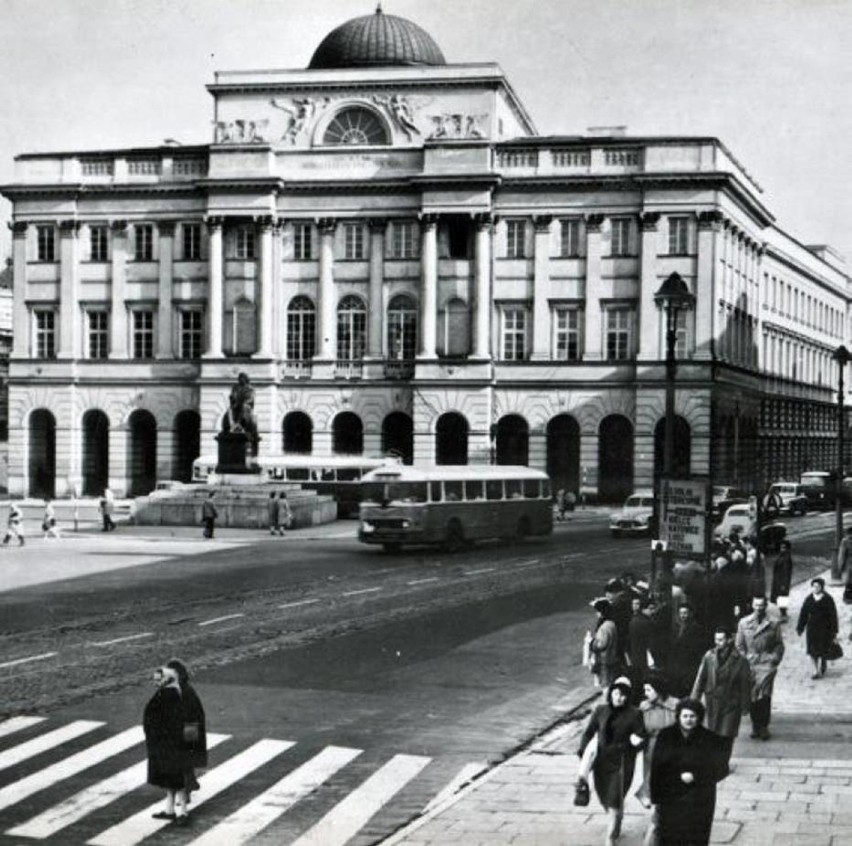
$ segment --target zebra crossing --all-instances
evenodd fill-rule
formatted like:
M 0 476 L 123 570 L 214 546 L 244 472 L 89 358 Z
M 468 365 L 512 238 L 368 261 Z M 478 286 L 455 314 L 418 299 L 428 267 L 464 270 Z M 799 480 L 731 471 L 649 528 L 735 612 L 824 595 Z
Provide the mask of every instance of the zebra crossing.
M 295 846 L 343 846 L 352 841 L 376 815 L 389 807 L 404 788 L 410 788 L 429 766 L 439 766 L 428 756 L 397 753 L 375 759 L 362 749 L 331 745 L 318 749 L 300 749 L 297 741 L 266 738 L 242 741 L 228 734 L 208 733 L 208 750 L 220 747 L 217 764 L 199 775 L 200 790 L 191 797 L 192 828 L 183 830 L 182 841 L 194 846 L 240 846 L 262 835 L 273 836 L 275 842 Z M 25 716 L 0 721 L 0 844 L 36 841 L 93 846 L 133 846 L 146 842 L 157 843 L 157 835 L 172 823 L 152 817 L 162 807 L 162 798 L 146 785 L 147 771 L 143 732 L 139 726 L 111 733 L 105 722 L 79 719 L 55 727 L 46 718 Z M 281 834 L 274 827 L 320 790 L 326 798 L 307 810 L 319 817 L 305 822 L 305 812 Z M 442 771 L 439 780 L 427 779 L 423 807 L 434 794 L 447 790 Z M 221 795 L 223 799 L 200 814 L 197 810 Z M 25 771 L 16 777 L 15 767 Z

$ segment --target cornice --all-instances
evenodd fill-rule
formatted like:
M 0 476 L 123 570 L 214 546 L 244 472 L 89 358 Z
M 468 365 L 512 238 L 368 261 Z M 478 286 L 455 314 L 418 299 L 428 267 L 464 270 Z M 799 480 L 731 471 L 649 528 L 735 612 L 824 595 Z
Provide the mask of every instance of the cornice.
M 503 178 L 497 173 L 486 172 L 475 174 L 426 174 L 409 177 L 410 184 L 419 188 L 433 188 L 456 187 L 494 189 L 501 185 Z

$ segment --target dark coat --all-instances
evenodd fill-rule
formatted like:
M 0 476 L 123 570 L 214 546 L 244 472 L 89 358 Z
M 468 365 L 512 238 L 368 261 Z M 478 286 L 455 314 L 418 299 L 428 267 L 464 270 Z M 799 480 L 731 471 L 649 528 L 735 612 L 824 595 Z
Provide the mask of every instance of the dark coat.
M 630 705 L 615 709 L 606 703 L 596 707 L 590 718 L 582 735 L 579 753 L 581 754 L 593 737 L 597 736 L 598 748 L 593 767 L 595 791 L 603 808 L 622 809 L 625 795 L 632 782 L 637 749 L 629 742 L 630 735 L 634 733 L 644 738 L 646 734 L 640 710 Z
M 643 674 L 643 678 L 648 669 L 648 662 L 647 658 L 651 645 L 654 633 L 654 624 L 644 613 L 640 612 L 633 615 L 629 624 L 628 655 L 631 667 Z
M 669 651 L 667 668 L 672 694 L 678 697 L 686 696 L 691 689 L 699 666 L 709 644 L 710 640 L 705 630 L 693 620 L 689 620 L 685 625 L 676 624 Z
M 174 790 L 187 788 L 197 789 L 192 770 L 192 763 L 190 753 L 184 741 L 184 712 L 182 696 L 179 690 L 173 687 L 165 687 L 157 690 L 144 708 L 143 725 L 146 741 L 148 764 L 148 783 L 153 786 Z
M 197 740 L 186 743 L 190 758 L 190 762 L 193 768 L 204 768 L 208 765 L 206 731 L 206 718 L 202 704 L 195 690 L 188 682 L 182 688 L 182 714 L 184 724 L 194 724 L 198 726 L 198 735 Z
M 828 593 L 823 593 L 821 600 L 816 600 L 812 594 L 807 596 L 801 608 L 797 625 L 797 632 L 800 636 L 804 630 L 806 632 L 807 654 L 815 658 L 825 658 L 829 647 L 838 633 L 838 620 L 835 602 Z
M 621 660 L 626 656 L 629 637 L 629 626 L 632 615 L 632 597 L 626 589 L 615 594 L 611 601 L 610 617 L 616 626 L 618 654 Z
M 772 583 L 770 597 L 771 602 L 776 603 L 778 596 L 789 596 L 791 584 L 793 564 L 791 552 L 785 549 L 780 552 L 774 563 L 772 578 Z
M 659 846 L 702 846 L 709 843 L 716 800 L 716 784 L 726 776 L 728 770 L 725 753 L 721 751 L 719 738 L 712 732 L 702 726 L 696 727 L 687 739 L 678 725 L 672 725 L 662 730 L 657 737 L 652 757 L 650 782 L 651 800 L 657 807 Z M 695 780 L 690 784 L 683 783 L 681 774 L 691 772 Z
M 732 738 L 737 736 L 742 715 L 750 707 L 752 688 L 752 672 L 748 661 L 732 646 L 729 651 L 720 659 L 719 653 L 714 649 L 707 651 L 700 664 L 691 693 L 691 697 L 700 700 L 703 694 L 706 701 L 707 725 L 710 730 L 723 737 Z

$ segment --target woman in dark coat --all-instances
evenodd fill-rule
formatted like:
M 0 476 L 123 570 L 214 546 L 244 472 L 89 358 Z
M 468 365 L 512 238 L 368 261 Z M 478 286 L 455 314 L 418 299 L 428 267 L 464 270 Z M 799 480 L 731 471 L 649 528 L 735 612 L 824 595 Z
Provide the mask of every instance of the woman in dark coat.
M 705 846 L 709 843 L 716 800 L 716 784 L 726 776 L 728 769 L 724 754 L 720 754 L 719 739 L 715 734 L 702 726 L 704 708 L 698 700 L 684 699 L 677 705 L 675 725 L 662 729 L 657 737 L 651 761 L 651 800 L 655 807 L 659 846 Z
M 186 666 L 179 659 L 172 659 L 165 665 L 177 673 L 182 696 L 182 704 L 184 728 L 184 739 L 190 758 L 191 765 L 193 770 L 206 768 L 208 763 L 207 754 L 206 723 L 205 713 L 200 699 L 196 691 L 190 682 L 190 677 Z M 191 791 L 199 788 L 194 772 L 191 781 L 187 787 L 187 804 L 191 799 Z
M 787 619 L 787 607 L 791 585 L 793 564 L 791 552 L 791 542 L 785 539 L 780 542 L 780 551 L 774 563 L 770 596 L 770 601 L 778 605 L 782 619 Z
M 614 843 L 620 836 L 625 796 L 633 779 L 636 753 L 644 744 L 646 734 L 642 717 L 639 709 L 629 704 L 632 690 L 629 680 L 625 677 L 620 677 L 612 683 L 607 693 L 606 703 L 595 708 L 582 735 L 579 751 L 581 766 L 578 785 L 587 784 L 589 762 L 594 779 L 595 791 L 601 804 L 609 814 L 608 842 Z M 584 753 L 594 739 L 596 743 L 593 764 Z
M 811 580 L 812 592 L 804 601 L 800 611 L 797 626 L 797 634 L 806 633 L 807 654 L 811 657 L 814 667 L 813 679 L 817 679 L 825 674 L 827 654 L 838 633 L 838 620 L 836 606 L 831 595 L 826 592 L 824 579 L 818 577 Z

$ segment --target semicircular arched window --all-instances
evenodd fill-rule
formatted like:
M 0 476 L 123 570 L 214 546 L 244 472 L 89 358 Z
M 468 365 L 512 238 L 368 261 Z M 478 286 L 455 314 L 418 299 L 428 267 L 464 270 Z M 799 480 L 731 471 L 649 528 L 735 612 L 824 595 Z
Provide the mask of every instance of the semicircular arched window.
M 323 143 L 327 145 L 349 145 L 353 146 L 376 145 L 388 145 L 390 141 L 386 127 L 379 117 L 369 109 L 361 107 L 350 107 L 339 112 L 331 121 L 324 132 Z

